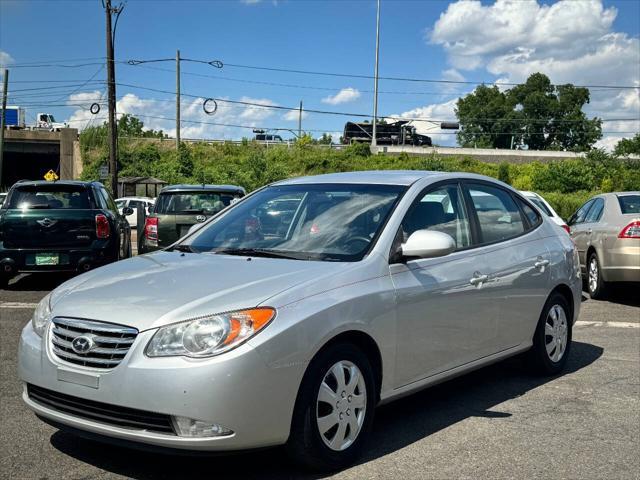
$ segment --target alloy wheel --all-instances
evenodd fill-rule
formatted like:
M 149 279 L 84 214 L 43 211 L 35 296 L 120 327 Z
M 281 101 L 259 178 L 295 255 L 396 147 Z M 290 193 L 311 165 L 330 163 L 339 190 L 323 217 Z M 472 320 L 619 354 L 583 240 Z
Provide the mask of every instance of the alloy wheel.
M 567 317 L 564 309 L 560 305 L 556 304 L 549 309 L 545 324 L 545 343 L 546 351 L 551 361 L 556 363 L 561 360 L 566 350 L 568 335 L 568 326 Z
M 327 371 L 323 378 L 318 394 L 316 405 L 316 420 L 320 435 L 325 445 L 333 451 L 343 451 L 353 444 L 361 430 L 365 419 L 367 400 L 366 383 L 363 375 L 359 368 L 352 362 L 344 360 L 336 363 Z
M 598 283 L 599 271 L 597 259 L 594 255 L 589 262 L 588 280 L 589 292 L 592 293 L 596 291 L 598 287 Z

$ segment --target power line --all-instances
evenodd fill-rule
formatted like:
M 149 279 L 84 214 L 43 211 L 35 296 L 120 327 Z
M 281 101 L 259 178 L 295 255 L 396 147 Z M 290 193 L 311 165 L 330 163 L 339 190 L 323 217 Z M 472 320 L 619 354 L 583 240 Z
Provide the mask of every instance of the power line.
M 10 89 L 9 91 L 10 93 L 30 91 L 36 91 L 57 89 L 66 88 L 74 88 L 82 83 L 73 83 L 71 84 L 54 86 L 40 87 L 36 87 L 20 89 Z M 107 83 L 103 80 L 96 80 L 87 83 L 95 83 L 104 84 Z M 11 81 L 15 84 L 16 82 Z
M 53 60 L 43 60 L 33 61 L 18 63 L 13 63 L 8 67 L 14 67 L 31 66 L 35 65 L 37 66 L 45 64 L 52 64 L 72 62 L 79 62 L 95 60 L 105 60 L 105 57 L 86 57 L 84 58 L 61 59 Z

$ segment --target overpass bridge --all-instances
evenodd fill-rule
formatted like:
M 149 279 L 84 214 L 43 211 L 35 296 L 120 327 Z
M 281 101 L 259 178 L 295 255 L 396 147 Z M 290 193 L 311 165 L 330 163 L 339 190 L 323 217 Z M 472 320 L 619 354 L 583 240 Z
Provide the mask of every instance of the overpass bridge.
M 17 181 L 23 179 L 40 180 L 50 170 L 55 171 L 61 179 L 77 179 L 82 171 L 82 166 L 78 136 L 78 130 L 68 128 L 55 132 L 40 130 L 17 130 L 9 129 L 5 130 L 2 176 L 0 180 L 0 188 L 6 190 Z

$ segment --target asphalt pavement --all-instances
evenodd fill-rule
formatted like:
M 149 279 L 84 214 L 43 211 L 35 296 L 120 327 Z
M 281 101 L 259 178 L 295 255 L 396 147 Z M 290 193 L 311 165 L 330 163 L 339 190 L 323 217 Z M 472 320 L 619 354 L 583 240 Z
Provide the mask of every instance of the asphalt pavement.
M 608 302 L 584 299 L 579 321 L 574 330 L 574 341 L 566 372 L 557 377 L 541 378 L 527 374 L 518 358 L 499 363 L 379 408 L 376 412 L 374 431 L 365 456 L 356 466 L 333 475 L 337 479 L 381 479 L 538 478 L 623 479 L 640 478 L 640 291 L 636 287 L 619 288 Z M 7 290 L 0 290 L 0 439 L 0 478 L 49 480 L 60 479 L 90 479 L 257 478 L 261 479 L 320 478 L 324 475 L 309 475 L 290 464 L 282 449 L 272 449 L 227 456 L 197 457 L 173 456 L 141 452 L 84 440 L 57 430 L 39 421 L 21 402 L 22 387 L 16 373 L 17 346 L 20 330 L 30 319 L 35 303 L 65 278 L 57 276 L 32 277 L 27 275 L 14 281 Z

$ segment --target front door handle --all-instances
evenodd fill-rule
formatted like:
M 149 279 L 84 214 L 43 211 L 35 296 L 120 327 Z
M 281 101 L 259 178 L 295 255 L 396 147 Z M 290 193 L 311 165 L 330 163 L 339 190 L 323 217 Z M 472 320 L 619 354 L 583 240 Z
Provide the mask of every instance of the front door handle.
M 541 269 L 549 265 L 549 260 L 545 259 L 539 259 L 534 263 L 534 267 L 537 269 Z
M 489 279 L 488 275 L 487 275 L 476 273 L 469 281 L 472 285 L 476 286 L 480 285 L 485 282 Z

